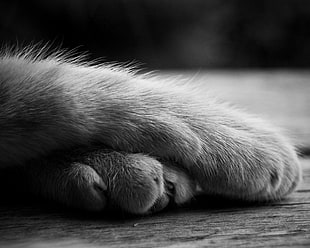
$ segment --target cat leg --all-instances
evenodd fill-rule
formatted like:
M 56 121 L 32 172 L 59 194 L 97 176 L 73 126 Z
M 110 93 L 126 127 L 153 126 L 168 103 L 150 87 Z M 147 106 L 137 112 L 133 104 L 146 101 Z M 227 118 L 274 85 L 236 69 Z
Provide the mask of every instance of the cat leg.
M 124 152 L 149 154 L 163 160 L 176 161 L 180 168 L 185 168 L 195 180 L 199 182 L 206 193 L 213 193 L 248 200 L 273 200 L 282 198 L 295 188 L 301 177 L 301 171 L 296 153 L 293 147 L 276 129 L 261 121 L 214 100 L 199 89 L 167 80 L 162 80 L 145 76 L 136 75 L 123 69 L 109 66 L 88 66 L 82 63 L 79 65 L 59 58 L 33 59 L 26 56 L 4 56 L 0 61 L 1 92 L 3 96 L 0 105 L 0 167 L 26 163 L 30 159 L 35 159 L 58 149 L 69 149 L 75 146 L 99 143 Z

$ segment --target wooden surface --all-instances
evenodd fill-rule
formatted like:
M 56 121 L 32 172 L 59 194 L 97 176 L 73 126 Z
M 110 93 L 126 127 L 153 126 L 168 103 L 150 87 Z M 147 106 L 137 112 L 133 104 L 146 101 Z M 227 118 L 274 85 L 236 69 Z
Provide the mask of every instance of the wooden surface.
M 118 216 L 88 216 L 63 211 L 52 206 L 35 204 L 17 205 L 8 204 L 0 207 L 0 247 L 7 247 L 127 247 L 234 247 L 268 247 L 272 246 L 285 247 L 310 246 L 310 160 L 302 159 L 302 163 L 305 169 L 304 182 L 297 191 L 284 201 L 268 205 L 254 206 L 240 206 L 228 205 L 222 202 L 218 205 L 213 202 L 196 202 L 190 207 L 176 210 L 172 210 L 152 216 L 122 219 Z
M 301 160 L 304 170 L 304 180 L 297 190 L 287 200 L 267 205 L 246 205 L 236 202 L 225 202 L 219 199 L 199 199 L 190 206 L 179 209 L 172 209 L 152 216 L 136 217 L 126 217 L 119 215 L 89 215 L 64 209 L 49 203 L 34 202 L 23 195 L 11 195 L 11 200 L 2 200 L 0 204 L 0 247 L 151 247 L 268 247 L 272 246 L 285 247 L 310 247 L 310 157 L 304 156 Z M 196 82 L 204 82 L 203 87 L 215 89 L 221 93 L 223 97 L 252 112 L 261 114 L 277 124 L 285 127 L 303 149 L 308 149 L 310 145 L 310 81 L 310 73 L 304 72 L 288 72 L 222 73 L 215 72 L 194 77 Z M 9 193 L 11 188 L 3 189 Z

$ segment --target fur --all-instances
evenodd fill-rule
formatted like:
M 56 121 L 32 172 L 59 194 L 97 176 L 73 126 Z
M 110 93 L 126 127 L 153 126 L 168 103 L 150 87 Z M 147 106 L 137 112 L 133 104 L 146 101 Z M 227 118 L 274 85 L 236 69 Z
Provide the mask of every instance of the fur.
M 301 171 L 294 147 L 278 130 L 259 118 L 252 116 L 219 101 L 189 84 L 179 81 L 164 79 L 148 75 L 137 75 L 131 69 L 103 64 L 94 65 L 75 58 L 65 57 L 60 52 L 47 55 L 41 51 L 27 49 L 23 52 L 4 51 L 0 59 L 0 167 L 24 165 L 33 184 L 40 184 L 42 195 L 55 195 L 51 198 L 82 208 L 89 205 L 93 211 L 105 208 L 107 195 L 101 192 L 108 192 L 109 198 L 114 199 L 117 205 L 129 212 L 141 214 L 147 213 L 152 209 L 161 209 L 167 205 L 168 196 L 178 203 L 185 203 L 194 195 L 197 184 L 205 194 L 216 194 L 231 198 L 252 201 L 278 200 L 292 191 L 301 179 Z M 32 172 L 53 175 L 57 164 L 67 160 L 60 155 L 60 160 L 54 161 L 51 157 L 55 151 L 62 154 L 77 147 L 89 147 L 99 145 L 97 153 L 87 153 L 82 157 L 77 155 L 62 169 L 45 181 L 38 181 Z M 72 181 L 84 187 L 61 187 L 55 186 L 57 180 Z M 113 185 L 106 186 L 111 178 L 105 168 L 114 171 Z M 103 157 L 95 162 L 86 162 L 85 158 L 96 158 L 101 151 Z M 173 195 L 164 183 L 173 180 Z M 119 187 L 125 189 L 114 192 L 112 187 Z M 108 153 L 100 150 L 107 148 L 113 150 Z M 60 191 L 65 192 L 65 196 L 61 196 Z M 69 174 L 67 170 L 77 172 Z M 78 197 L 69 197 L 70 194 Z

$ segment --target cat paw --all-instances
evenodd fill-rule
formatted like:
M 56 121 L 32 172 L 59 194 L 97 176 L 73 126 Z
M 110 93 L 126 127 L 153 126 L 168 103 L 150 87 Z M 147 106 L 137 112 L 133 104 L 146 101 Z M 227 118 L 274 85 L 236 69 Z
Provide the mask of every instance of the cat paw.
M 293 191 L 297 186 L 301 179 L 301 168 L 294 148 L 288 143 L 280 137 L 276 138 L 270 136 L 264 145 L 258 145 L 255 147 L 245 148 L 243 153 L 252 155 L 241 159 L 237 157 L 234 162 L 218 168 L 220 169 L 205 181 L 200 177 L 199 182 L 203 189 L 204 193 L 221 195 L 228 198 L 237 199 L 248 201 L 270 201 L 279 200 L 283 198 Z
M 171 202 L 179 205 L 188 201 L 194 195 L 194 183 L 183 171 L 167 163 L 163 164 L 154 158 L 144 154 L 136 154 L 99 149 L 100 150 L 88 151 L 78 150 L 68 154 L 67 156 L 55 156 L 55 158 L 40 161 L 27 171 L 27 176 L 31 186 L 31 192 L 48 199 L 61 203 L 70 207 L 91 211 L 102 211 L 108 209 L 118 209 L 125 212 L 133 214 L 142 215 L 153 213 L 163 210 Z
M 115 152 L 105 152 L 101 150 L 87 154 L 84 162 L 94 168 L 107 184 L 107 196 L 110 207 L 114 206 L 128 213 L 141 215 L 153 213 L 163 210 L 171 202 L 180 205 L 190 200 L 194 194 L 196 186 L 192 180 L 188 177 L 186 173 L 179 169 L 166 163 L 164 164 L 153 158 L 147 155 L 141 154 L 135 154 Z
M 302 176 L 302 172 L 300 164 L 296 155 L 294 151 L 290 148 L 281 154 L 281 156 L 271 161 L 269 166 L 265 177 L 262 177 L 265 179 L 265 183 L 258 192 L 256 192 L 248 199 L 259 200 L 278 200 L 283 198 L 294 190 L 297 186 L 301 180 Z

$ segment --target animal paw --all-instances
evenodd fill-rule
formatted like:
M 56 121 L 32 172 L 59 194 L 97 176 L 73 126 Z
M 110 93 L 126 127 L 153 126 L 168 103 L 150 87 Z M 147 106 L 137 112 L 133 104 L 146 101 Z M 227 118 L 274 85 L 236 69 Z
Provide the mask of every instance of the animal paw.
M 162 163 L 148 155 L 116 152 L 106 152 L 103 150 L 97 150 L 86 155 L 83 162 L 94 168 L 97 172 L 107 184 L 107 189 L 106 194 L 110 207 L 116 207 L 126 212 L 134 214 L 147 214 L 157 212 L 162 210 L 171 202 L 175 203 L 179 205 L 189 201 L 192 197 L 196 188 L 196 184 L 192 181 L 186 173 L 179 169 L 166 163 Z

